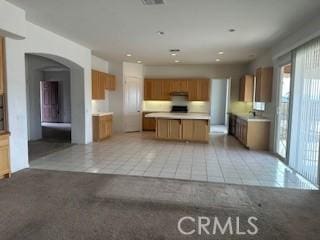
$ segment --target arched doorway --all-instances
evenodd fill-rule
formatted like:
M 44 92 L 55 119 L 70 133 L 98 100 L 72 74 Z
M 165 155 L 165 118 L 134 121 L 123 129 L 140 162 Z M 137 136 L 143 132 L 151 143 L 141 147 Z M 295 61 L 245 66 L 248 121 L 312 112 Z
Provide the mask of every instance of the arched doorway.
M 29 144 L 29 152 L 34 156 L 29 156 L 31 160 L 50 153 L 55 150 L 67 147 L 73 144 L 82 143 L 84 134 L 85 124 L 84 96 L 83 92 L 84 86 L 84 71 L 82 67 L 64 58 L 47 54 L 38 54 L 30 53 L 25 55 L 26 61 L 27 104 L 28 126 L 28 137 L 29 141 L 38 141 L 39 144 L 45 144 L 40 146 L 34 146 L 35 151 L 33 153 Z M 40 140 L 47 140 L 42 142 Z

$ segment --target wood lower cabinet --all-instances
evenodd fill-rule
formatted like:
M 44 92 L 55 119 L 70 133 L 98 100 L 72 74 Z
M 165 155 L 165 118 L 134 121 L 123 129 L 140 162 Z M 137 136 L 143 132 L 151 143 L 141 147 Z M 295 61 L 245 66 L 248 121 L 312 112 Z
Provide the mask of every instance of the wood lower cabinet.
M 156 137 L 162 139 L 180 140 L 189 141 L 194 141 L 209 142 L 209 120 L 191 120 L 171 119 L 156 119 Z
M 209 101 L 210 97 L 210 79 L 144 79 L 144 100 L 170 100 L 171 98 L 170 93 L 175 92 L 184 92 L 188 93 L 188 101 Z
M 101 141 L 106 139 L 112 136 L 112 115 L 107 115 L 103 116 L 93 116 L 93 137 L 94 141 Z
M 181 124 L 181 120 L 169 120 L 169 138 L 172 139 L 178 140 L 181 139 L 181 134 L 182 136 L 181 131 L 182 126 Z
M 248 121 L 240 118 L 235 115 L 230 114 L 229 119 L 229 134 L 233 135 L 245 146 L 250 149 L 255 150 L 269 150 L 270 122 L 268 121 Z
M 156 135 L 158 138 L 167 139 L 169 138 L 169 120 L 165 119 L 157 119 L 156 122 Z
M 8 177 L 12 176 L 11 175 L 10 165 L 9 148 L 9 134 L 3 134 L 1 135 L 0 136 L 0 179 Z
M 182 124 L 183 140 L 198 141 L 202 141 L 207 142 L 209 139 L 209 121 L 207 120 L 182 120 Z
M 143 115 L 143 131 L 155 131 L 156 129 L 156 120 L 153 118 L 147 118 L 144 116 L 148 114 L 151 112 L 144 112 Z

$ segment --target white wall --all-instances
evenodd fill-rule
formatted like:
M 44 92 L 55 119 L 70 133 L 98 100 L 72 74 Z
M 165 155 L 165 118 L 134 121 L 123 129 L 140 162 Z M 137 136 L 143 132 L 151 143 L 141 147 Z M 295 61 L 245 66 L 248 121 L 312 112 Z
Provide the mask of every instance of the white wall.
M 25 71 L 25 62 L 24 58 L 25 48 L 23 41 L 14 40 L 10 39 L 6 39 L 6 59 L 8 102 L 8 110 L 9 130 L 11 134 L 10 139 L 10 149 L 11 171 L 15 172 L 28 167 L 29 166 L 28 159 L 28 147 L 27 143 L 28 137 L 27 128 L 28 130 L 27 123 L 26 90 Z
M 10 143 L 10 151 L 12 172 L 28 167 L 28 139 L 26 82 L 25 59 L 25 53 L 33 53 L 47 57 L 67 66 L 71 69 L 71 94 L 76 96 L 72 101 L 72 108 L 78 110 L 72 114 L 72 118 L 77 122 L 77 131 L 72 131 L 72 139 L 77 139 L 77 143 L 90 143 L 92 139 L 91 95 L 91 50 L 31 23 L 25 21 L 25 11 L 2 0 L 0 0 L 0 34 L 6 38 L 6 70 L 7 74 L 8 108 L 9 130 L 11 132 Z M 24 40 L 15 40 L 11 38 L 20 39 L 27 38 Z
M 10 3 L 7 2 L 3 0 L 0 0 L 0 35 L 16 39 L 21 39 L 25 38 L 26 32 L 25 11 L 21 9 L 16 7 Z
M 211 124 L 214 125 L 225 125 L 226 111 L 227 85 L 228 81 L 226 80 L 218 80 L 214 79 L 212 80 L 211 99 Z
M 91 50 L 69 40 L 31 23 L 27 22 L 27 31 L 25 43 L 26 45 L 26 52 L 44 56 L 60 63 L 70 68 L 71 70 L 71 92 L 72 100 L 71 98 L 72 114 L 72 142 L 83 144 L 92 142 L 92 119 L 91 112 L 92 114 L 91 98 L 92 94 L 91 73 Z
M 25 66 L 24 58 L 25 46 L 23 41 L 8 39 L 8 37 L 21 38 L 25 38 L 25 12 L 22 10 L 2 0 L 0 0 L 0 34 L 6 38 L 6 63 L 8 102 L 8 116 L 9 130 L 11 134 L 10 139 L 10 149 L 11 171 L 15 172 L 28 167 L 28 159 L 27 131 L 26 98 Z
M 110 112 L 114 112 L 113 119 L 113 131 L 116 133 L 120 133 L 124 131 L 123 112 L 123 64 L 120 62 L 111 62 L 110 60 L 109 65 L 109 69 L 110 73 L 116 76 L 116 89 L 115 91 L 111 91 L 109 92 L 109 96 L 110 104 L 109 102 Z

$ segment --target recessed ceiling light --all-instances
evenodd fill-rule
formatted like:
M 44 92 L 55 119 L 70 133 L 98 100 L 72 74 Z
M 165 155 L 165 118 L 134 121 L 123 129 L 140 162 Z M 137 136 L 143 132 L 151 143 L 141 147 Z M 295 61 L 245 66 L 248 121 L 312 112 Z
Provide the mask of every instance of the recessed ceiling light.
M 217 54 L 222 55 L 225 53 L 222 51 L 221 51 Z
M 227 31 L 231 32 L 235 32 L 236 30 L 234 29 L 230 29 Z
M 180 60 L 175 60 L 175 63 L 180 63 Z
M 158 31 L 157 34 L 161 36 L 165 35 L 166 34 L 162 31 Z
M 131 54 L 126 54 L 127 57 L 131 57 L 133 55 Z
M 137 62 L 138 64 L 142 64 L 142 61 L 138 60 Z
M 222 60 L 220 59 L 216 59 L 216 62 L 220 62 Z
M 171 53 L 171 56 L 176 56 L 178 54 L 175 53 Z

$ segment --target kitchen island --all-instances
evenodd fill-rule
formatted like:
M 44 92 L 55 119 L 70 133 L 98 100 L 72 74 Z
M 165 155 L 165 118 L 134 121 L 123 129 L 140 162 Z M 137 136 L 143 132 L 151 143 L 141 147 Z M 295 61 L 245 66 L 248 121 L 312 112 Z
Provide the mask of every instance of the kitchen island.
M 171 140 L 194 141 L 209 142 L 210 119 L 210 115 L 202 113 L 151 113 L 144 116 L 147 118 L 154 118 L 156 121 L 156 132 L 155 136 L 159 139 Z

